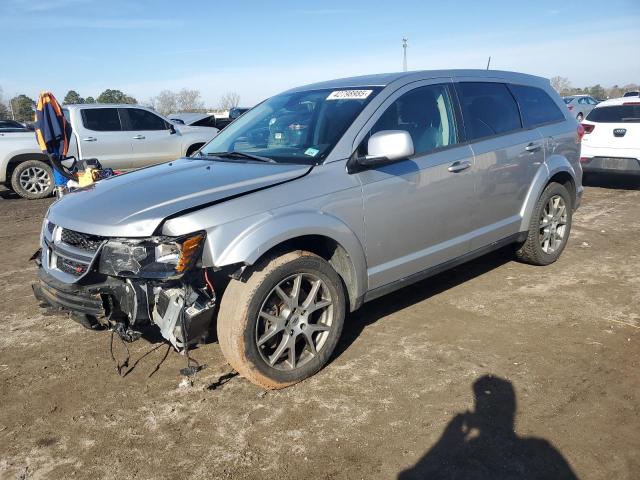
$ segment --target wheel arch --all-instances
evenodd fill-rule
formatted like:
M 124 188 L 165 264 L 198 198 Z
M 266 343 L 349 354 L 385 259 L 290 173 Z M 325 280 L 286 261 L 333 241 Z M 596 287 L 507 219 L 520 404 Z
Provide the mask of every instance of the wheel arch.
M 361 304 L 366 290 L 366 263 L 364 249 L 354 233 L 343 223 L 331 215 L 319 214 L 305 214 L 287 215 L 261 224 L 258 228 L 250 229 L 237 237 L 212 261 L 217 268 L 232 265 L 252 265 L 269 255 L 294 250 L 305 250 L 316 254 L 328 261 L 340 276 L 343 281 L 350 311 L 357 309 Z M 212 238 L 212 243 L 216 244 L 216 238 Z
M 185 156 L 189 156 L 204 145 L 205 145 L 205 142 L 195 142 L 188 146 L 185 152 Z
M 520 231 L 528 231 L 530 222 L 537 200 L 548 185 L 553 182 L 559 183 L 565 186 L 569 191 L 573 205 L 576 206 L 577 192 L 576 173 L 572 165 L 564 156 L 557 155 L 553 155 L 545 161 L 544 167 L 539 169 L 530 187 L 522 206 L 520 214 L 522 219 L 521 222 Z
M 41 153 L 24 153 L 15 155 L 9 159 L 7 163 L 6 174 L 6 182 L 10 182 L 13 172 L 17 166 L 19 164 L 26 161 L 33 160 L 38 160 L 51 166 L 51 163 L 49 159 L 46 154 Z

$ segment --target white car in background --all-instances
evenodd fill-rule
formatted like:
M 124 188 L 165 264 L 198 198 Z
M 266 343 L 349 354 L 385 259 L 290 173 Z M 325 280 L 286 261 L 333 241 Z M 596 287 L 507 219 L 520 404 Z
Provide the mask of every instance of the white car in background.
M 623 174 L 640 175 L 640 98 L 628 97 L 623 97 L 602 102 L 593 109 L 582 123 L 585 132 L 581 146 L 581 161 L 584 173 L 595 172 L 621 173 Z

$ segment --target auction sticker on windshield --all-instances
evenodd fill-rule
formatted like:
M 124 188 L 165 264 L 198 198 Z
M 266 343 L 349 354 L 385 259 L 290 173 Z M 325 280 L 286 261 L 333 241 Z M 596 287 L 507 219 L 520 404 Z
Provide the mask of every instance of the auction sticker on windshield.
M 355 100 L 366 99 L 372 92 L 372 90 L 337 90 L 339 91 L 334 91 L 329 94 L 326 100 L 336 100 L 357 99 Z

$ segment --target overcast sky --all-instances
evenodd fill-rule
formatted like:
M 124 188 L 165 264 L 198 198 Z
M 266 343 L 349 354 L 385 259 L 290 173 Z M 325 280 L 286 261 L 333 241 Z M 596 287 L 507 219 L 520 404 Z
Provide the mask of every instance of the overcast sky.
M 242 105 L 250 106 L 269 96 L 296 85 L 345 76 L 402 70 L 402 36 L 409 37 L 408 62 L 410 70 L 449 68 L 486 68 L 487 56 L 492 55 L 491 68 L 518 71 L 549 77 L 559 75 L 569 78 L 574 86 L 640 83 L 640 0 L 578 1 L 420 1 L 295 1 L 241 0 L 213 1 L 165 0 L 149 1 L 41 0 L 0 0 L 0 84 L 6 97 L 24 93 L 35 98 L 40 90 L 52 90 L 61 100 L 69 89 L 94 98 L 107 87 L 121 90 L 143 102 L 163 89 L 199 88 L 207 106 L 215 106 L 220 95 L 232 90 L 240 94 Z

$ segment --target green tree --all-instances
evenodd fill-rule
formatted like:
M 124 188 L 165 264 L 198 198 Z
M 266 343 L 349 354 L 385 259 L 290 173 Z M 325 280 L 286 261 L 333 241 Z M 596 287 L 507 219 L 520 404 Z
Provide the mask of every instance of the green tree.
M 588 93 L 593 97 L 597 99 L 602 99 L 606 98 L 606 92 L 604 88 L 599 84 L 596 85 L 590 88 Z
M 122 92 L 118 90 L 107 89 L 99 95 L 97 99 L 97 103 L 135 104 L 138 103 L 136 99 L 127 95 Z
M 74 90 L 70 90 L 66 95 L 64 98 L 63 103 L 66 104 L 80 104 L 85 103 L 85 100 Z
M 33 121 L 34 119 L 34 113 L 35 101 L 27 96 L 22 94 L 15 97 L 10 100 L 16 121 L 22 122 Z
M 84 101 L 84 103 L 89 104 L 95 104 L 96 102 L 96 101 L 93 97 L 89 96 Z

